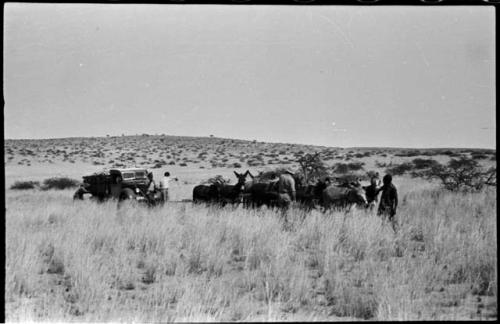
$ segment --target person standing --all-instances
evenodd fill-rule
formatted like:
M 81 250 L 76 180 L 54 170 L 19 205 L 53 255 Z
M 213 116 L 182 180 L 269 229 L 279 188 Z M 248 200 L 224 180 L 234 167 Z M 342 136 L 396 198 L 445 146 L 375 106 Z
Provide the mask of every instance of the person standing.
M 296 182 L 293 176 L 293 172 L 287 168 L 284 173 L 280 174 L 277 185 L 278 185 L 278 205 L 281 210 L 281 216 L 283 220 L 283 225 L 286 230 L 290 229 L 290 225 L 291 225 L 288 221 L 288 210 L 292 202 L 296 201 Z
M 160 188 L 162 196 L 162 203 L 166 203 L 168 201 L 169 195 L 169 189 L 171 177 L 170 179 L 170 174 L 168 171 L 164 173 L 164 177 L 161 179 L 160 184 Z
M 288 207 L 292 201 L 296 201 L 296 187 L 295 180 L 293 177 L 293 173 L 289 170 L 287 170 L 279 176 L 278 185 L 278 189 L 280 205 L 284 207 Z
M 153 179 L 153 173 L 151 172 L 150 171 L 147 175 L 149 182 L 147 189 L 147 196 L 149 200 L 151 203 L 155 201 L 156 185 Z
M 392 183 L 392 177 L 390 174 L 386 174 L 383 178 L 383 186 L 377 190 L 377 192 L 382 191 L 381 197 L 378 210 L 378 215 L 389 219 L 394 231 L 396 231 L 396 222 L 394 218 L 398 204 L 398 195 L 396 187 Z
M 376 172 L 372 178 L 372 180 L 375 179 L 375 183 L 378 188 L 381 184 L 381 182 L 379 172 Z
M 364 186 L 363 189 L 365 190 L 368 206 L 369 204 L 369 209 L 372 210 L 376 205 L 378 201 L 378 197 L 379 189 L 376 177 L 372 177 L 370 182 L 371 182 L 369 186 Z

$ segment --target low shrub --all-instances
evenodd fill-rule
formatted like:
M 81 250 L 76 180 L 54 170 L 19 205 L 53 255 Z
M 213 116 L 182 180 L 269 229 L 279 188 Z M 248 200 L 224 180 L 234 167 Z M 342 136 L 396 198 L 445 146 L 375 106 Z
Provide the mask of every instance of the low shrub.
M 454 152 L 450 150 L 447 150 L 439 152 L 439 154 L 444 155 L 446 155 L 450 157 L 458 157 L 462 156 L 457 152 Z
M 265 164 L 256 160 L 249 160 L 248 162 L 247 160 L 247 165 L 252 167 L 261 166 Z
M 487 159 L 488 157 L 489 156 L 483 153 L 477 153 L 475 152 L 471 154 L 471 157 L 474 159 L 478 160 Z
M 416 156 L 421 155 L 421 152 L 418 150 L 411 150 L 413 151 L 400 152 L 402 153 L 395 154 L 395 156 L 402 157 L 412 157 Z
M 43 181 L 42 189 L 44 190 L 55 189 L 60 190 L 77 187 L 80 183 L 78 180 L 73 179 L 65 177 L 53 177 L 55 178 L 50 178 Z
M 414 164 L 409 162 L 407 162 L 400 164 L 391 166 L 386 169 L 386 173 L 389 173 L 393 175 L 402 175 L 413 170 L 414 168 Z
M 10 189 L 17 190 L 23 190 L 34 189 L 38 187 L 39 187 L 40 183 L 37 181 L 17 181 L 12 185 L 11 185 Z
M 214 184 L 218 185 L 223 184 L 228 184 L 232 181 L 229 179 L 225 178 L 221 175 L 217 175 L 213 177 L 201 182 L 200 184 Z
M 352 162 L 350 163 L 336 163 L 332 168 L 335 173 L 345 174 L 351 171 L 358 171 L 363 169 L 364 162 Z
M 428 159 L 416 158 L 417 159 L 413 159 L 412 162 L 413 164 L 415 169 L 420 170 L 430 168 L 439 165 L 439 161 L 438 163 L 437 161 L 432 159 Z

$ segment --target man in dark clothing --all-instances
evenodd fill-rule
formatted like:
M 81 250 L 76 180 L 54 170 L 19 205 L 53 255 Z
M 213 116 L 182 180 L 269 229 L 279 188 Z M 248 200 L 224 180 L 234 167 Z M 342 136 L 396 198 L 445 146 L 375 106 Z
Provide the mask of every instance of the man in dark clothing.
M 371 184 L 368 186 L 364 186 L 363 188 L 365 191 L 367 202 L 369 206 L 370 210 L 372 210 L 376 205 L 378 201 L 378 197 L 379 189 L 377 186 L 377 180 L 374 176 L 371 180 Z
M 382 193 L 378 210 L 378 215 L 388 218 L 392 225 L 394 231 L 396 231 L 396 227 L 394 216 L 395 216 L 398 203 L 398 196 L 396 187 L 392 183 L 392 177 L 389 173 L 383 177 L 383 186 L 376 192 L 382 191 Z

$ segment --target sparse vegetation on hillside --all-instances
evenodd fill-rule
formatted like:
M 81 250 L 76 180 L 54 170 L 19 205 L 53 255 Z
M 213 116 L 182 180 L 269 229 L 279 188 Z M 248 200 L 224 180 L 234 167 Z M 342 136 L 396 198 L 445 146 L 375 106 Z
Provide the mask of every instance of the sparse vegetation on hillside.
M 367 162 L 375 158 L 383 158 L 398 157 L 398 161 L 394 163 L 411 162 L 411 158 L 418 156 L 436 157 L 441 162 L 445 159 L 464 156 L 469 153 L 472 158 L 487 164 L 495 160 L 495 150 L 431 149 L 387 149 L 383 150 L 330 148 L 280 143 L 269 143 L 211 137 L 186 137 L 144 134 L 135 136 L 78 138 L 37 140 L 5 140 L 6 164 L 33 167 L 33 163 L 47 164 L 69 163 L 67 164 L 90 163 L 96 166 L 122 167 L 141 166 L 158 169 L 168 166 L 204 168 L 230 168 L 238 164 L 247 167 L 259 169 L 264 168 L 268 165 L 299 167 L 299 159 L 319 153 L 321 157 L 321 162 L 327 170 L 340 160 L 344 160 L 344 164 L 355 163 L 366 163 L 362 166 L 368 169 L 372 167 Z M 306 180 L 313 181 L 322 175 L 318 175 Z M 389 164 L 391 161 L 385 160 L 378 163 Z M 324 174 L 324 170 L 318 173 Z

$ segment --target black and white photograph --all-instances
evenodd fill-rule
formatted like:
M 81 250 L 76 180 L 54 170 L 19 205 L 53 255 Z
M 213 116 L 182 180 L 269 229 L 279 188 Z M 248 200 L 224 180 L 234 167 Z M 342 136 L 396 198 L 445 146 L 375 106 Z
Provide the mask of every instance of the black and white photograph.
M 250 1 L 197 4 L 181 1 L 145 4 L 112 2 L 106 3 L 45 3 L 9 2 L 4 4 L 3 47 L 5 254 L 4 316 L 7 323 L 68 322 L 95 323 L 349 321 L 497 320 L 498 269 L 497 248 L 496 98 L 496 8 L 491 5 L 381 5 L 377 4 L 323 5 L 290 1 L 285 4 L 254 4 Z

